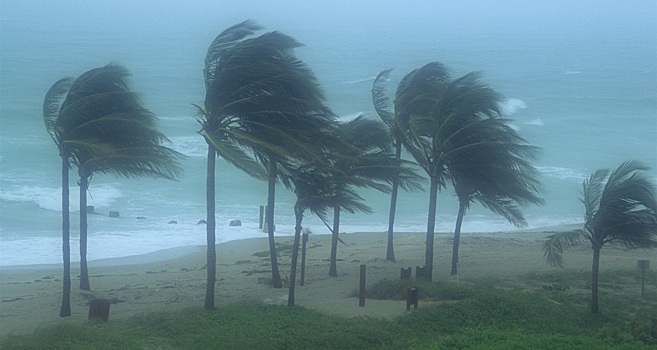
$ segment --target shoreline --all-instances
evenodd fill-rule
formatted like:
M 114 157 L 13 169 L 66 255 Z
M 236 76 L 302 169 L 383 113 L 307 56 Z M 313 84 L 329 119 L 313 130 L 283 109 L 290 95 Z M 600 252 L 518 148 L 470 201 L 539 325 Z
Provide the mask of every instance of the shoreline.
M 88 260 L 88 263 L 99 267 L 144 264 L 168 260 L 173 258 L 177 258 L 196 253 L 202 250 L 205 251 L 206 245 L 186 245 L 157 250 L 141 254 L 107 258 Z M 583 228 L 583 224 L 567 224 L 544 227 L 503 231 L 483 232 L 462 232 L 463 236 L 470 235 L 484 236 L 511 237 L 525 233 L 529 234 L 533 233 L 554 232 Z M 57 263 L 39 264 L 5 265 L 0 265 L 0 272 L 5 271 L 37 269 L 55 269 L 62 268 L 62 262 Z M 238 239 L 217 243 L 217 247 L 230 242 L 266 239 L 266 237 L 253 237 Z M 395 232 L 395 235 L 400 234 L 426 234 L 426 232 L 407 232 Z M 346 233 L 342 232 L 340 235 L 368 234 L 373 232 L 360 232 Z M 453 234 L 453 232 L 436 232 L 436 235 L 444 235 Z M 76 254 L 76 246 L 72 245 L 71 248 L 72 255 Z M 282 235 L 275 238 L 294 237 L 291 235 Z M 330 233 L 322 233 L 313 235 L 317 236 L 324 235 L 330 236 Z M 80 263 L 78 261 L 72 262 L 72 266 Z M 382 232 L 382 234 L 387 234 L 387 232 Z

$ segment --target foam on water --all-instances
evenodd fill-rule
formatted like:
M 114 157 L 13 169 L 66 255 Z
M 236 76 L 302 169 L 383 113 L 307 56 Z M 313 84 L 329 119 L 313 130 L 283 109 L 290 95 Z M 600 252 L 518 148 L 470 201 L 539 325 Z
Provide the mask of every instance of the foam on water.
M 31 186 L 14 186 L 7 189 L 0 190 L 0 200 L 18 202 L 32 202 L 37 204 L 40 208 L 55 211 L 61 211 L 62 188 Z M 123 196 L 120 190 L 115 186 L 108 184 L 98 184 L 89 187 L 88 206 L 107 207 Z M 70 210 L 73 212 L 79 210 L 79 187 L 75 186 L 71 186 L 69 191 L 70 205 Z

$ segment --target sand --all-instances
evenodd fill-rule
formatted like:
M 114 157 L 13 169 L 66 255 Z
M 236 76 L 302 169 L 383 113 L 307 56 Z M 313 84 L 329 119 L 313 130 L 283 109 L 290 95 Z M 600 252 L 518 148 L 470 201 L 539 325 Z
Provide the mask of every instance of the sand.
M 70 322 L 77 323 L 87 322 L 89 300 L 93 298 L 111 299 L 110 323 L 140 313 L 203 306 L 206 276 L 205 261 L 205 246 L 193 246 L 173 249 L 132 257 L 94 261 L 89 263 L 92 292 L 79 290 L 78 267 L 74 263 L 72 270 L 71 317 L 59 318 L 62 284 L 62 269 L 60 265 L 6 267 L 0 268 L 0 339 L 10 333 L 17 334 L 30 332 L 42 325 Z M 338 244 L 338 277 L 328 277 L 330 246 L 330 235 L 311 235 L 308 243 L 305 286 L 296 288 L 296 303 L 301 306 L 347 317 L 358 316 L 392 318 L 405 312 L 405 301 L 387 301 L 367 300 L 365 307 L 358 307 L 358 298 L 348 296 L 358 287 L 360 264 L 367 265 L 367 284 L 386 278 L 399 279 L 400 268 L 423 265 L 425 233 L 395 233 L 395 262 L 385 260 L 387 233 L 352 233 L 340 235 L 346 244 Z M 555 227 L 537 230 L 490 233 L 466 233 L 462 235 L 460 248 L 459 281 L 475 281 L 480 278 L 514 279 L 532 272 L 554 271 L 544 260 L 540 246 L 547 235 L 570 227 Z M 254 253 L 268 252 L 267 238 L 258 238 L 217 244 L 218 262 L 216 301 L 218 309 L 224 304 L 246 299 L 286 305 L 288 288 L 276 289 L 260 282 L 271 275 L 268 256 L 258 257 Z M 655 251 L 628 250 L 615 246 L 603 248 L 601 259 L 601 271 L 608 269 L 636 269 L 636 260 L 655 258 Z M 456 277 L 450 275 L 452 240 L 451 234 L 436 234 L 434 279 L 455 281 Z M 568 250 L 565 254 L 565 268 L 575 270 L 590 270 L 592 253 L 588 245 Z M 290 261 L 289 252 L 278 259 L 282 276 L 289 276 Z M 281 244 L 291 244 L 292 237 L 281 236 L 276 239 Z

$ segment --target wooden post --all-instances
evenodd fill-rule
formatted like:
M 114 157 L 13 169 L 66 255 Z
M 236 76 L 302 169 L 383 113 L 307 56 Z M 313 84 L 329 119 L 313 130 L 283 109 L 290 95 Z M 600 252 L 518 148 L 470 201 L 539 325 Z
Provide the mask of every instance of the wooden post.
M 418 309 L 418 298 L 419 300 L 418 292 L 418 288 L 416 287 L 414 288 L 408 288 L 407 291 L 407 296 L 406 311 L 410 311 L 410 306 L 414 304 L 414 309 Z
M 110 300 L 106 299 L 91 299 L 89 306 L 89 310 L 88 319 L 91 320 L 108 321 L 110 308 Z
M 422 266 L 416 266 L 416 279 L 422 279 L 426 278 L 426 269 L 424 265 Z
M 302 236 L 302 250 L 301 263 L 300 282 L 300 286 L 304 286 L 305 282 L 305 270 L 306 252 L 306 248 L 309 237 L 309 233 L 303 233 Z
M 637 263 L 637 268 L 641 270 L 642 274 L 641 292 L 641 296 L 644 297 L 645 296 L 644 292 L 645 282 L 645 271 L 650 268 L 649 267 L 649 260 L 638 260 Z
M 263 229 L 264 218 L 264 214 L 265 206 L 260 205 L 259 218 L 259 229 Z
M 405 268 L 401 268 L 400 271 L 400 280 L 411 279 L 412 272 L 412 268 L 411 267 L 407 267 Z
M 362 264 L 360 266 L 360 276 L 359 297 L 359 307 L 364 307 L 365 305 L 365 300 L 366 278 L 366 265 Z

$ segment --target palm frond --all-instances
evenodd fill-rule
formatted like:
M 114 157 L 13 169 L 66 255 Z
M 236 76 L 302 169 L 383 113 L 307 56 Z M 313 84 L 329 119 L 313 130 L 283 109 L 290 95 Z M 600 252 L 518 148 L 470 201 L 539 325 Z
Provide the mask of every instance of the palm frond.
M 548 264 L 555 267 L 563 267 L 563 252 L 565 248 L 575 246 L 587 240 L 587 237 L 584 231 L 580 230 L 573 231 L 565 231 L 547 236 L 543 246 L 544 257 L 545 257 Z
M 216 69 L 220 61 L 225 54 L 227 50 L 233 46 L 238 42 L 251 35 L 262 28 L 254 22 L 248 20 L 230 27 L 219 34 L 210 45 L 207 51 L 205 59 L 204 75 L 206 87 L 206 89 L 214 84 L 216 75 L 217 74 Z
M 66 77 L 59 80 L 49 88 L 45 96 L 43 106 L 43 116 L 47 132 L 48 132 L 50 136 L 58 146 L 61 141 L 61 136 L 56 128 L 56 124 L 61 106 L 66 95 L 74 81 L 74 78 Z
M 394 130 L 395 125 L 394 122 L 394 110 L 390 100 L 385 91 L 386 83 L 392 68 L 381 71 L 373 81 L 372 94 L 372 98 L 374 107 L 381 120 L 388 126 L 390 130 Z

